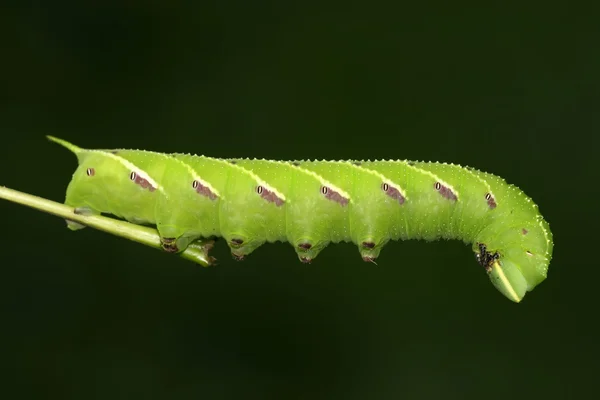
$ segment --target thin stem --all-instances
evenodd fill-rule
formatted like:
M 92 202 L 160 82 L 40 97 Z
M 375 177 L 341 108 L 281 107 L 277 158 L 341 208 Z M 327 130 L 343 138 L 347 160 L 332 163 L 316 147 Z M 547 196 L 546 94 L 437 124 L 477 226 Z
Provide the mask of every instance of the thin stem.
M 95 215 L 84 215 L 76 214 L 73 208 L 53 201 L 1 186 L 0 187 L 0 198 L 45 212 L 99 230 L 158 249 L 162 249 L 159 236 L 156 230 L 152 228 L 133 224 L 123 221 L 103 216 Z M 208 251 L 212 248 L 212 241 L 195 241 L 185 250 L 178 254 L 184 258 L 190 260 L 203 266 L 209 266 L 214 263 L 214 259 L 208 255 Z

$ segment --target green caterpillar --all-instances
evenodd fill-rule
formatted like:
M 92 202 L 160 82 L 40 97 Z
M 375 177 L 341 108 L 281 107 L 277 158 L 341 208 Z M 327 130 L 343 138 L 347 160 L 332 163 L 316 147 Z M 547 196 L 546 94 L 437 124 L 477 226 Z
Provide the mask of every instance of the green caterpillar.
M 473 169 L 452 164 L 403 161 L 276 161 L 252 159 L 222 159 L 184 154 L 166 154 L 137 150 L 87 150 L 49 135 L 50 140 L 59 143 L 76 154 L 79 164 L 68 187 L 65 203 L 81 212 L 93 214 L 107 213 L 134 223 L 155 225 L 160 235 L 163 250 L 177 253 L 199 238 L 224 237 L 234 258 L 240 260 L 266 242 L 287 241 L 293 246 L 301 262 L 310 262 L 331 242 L 353 241 L 357 245 L 363 260 L 373 263 L 388 240 L 425 239 L 459 239 L 472 244 L 477 260 L 485 269 L 495 287 L 510 300 L 520 302 L 525 294 L 545 279 L 553 248 L 552 233 L 535 204 L 523 192 L 496 176 Z M 76 231 L 84 226 L 68 221 L 68 227 Z

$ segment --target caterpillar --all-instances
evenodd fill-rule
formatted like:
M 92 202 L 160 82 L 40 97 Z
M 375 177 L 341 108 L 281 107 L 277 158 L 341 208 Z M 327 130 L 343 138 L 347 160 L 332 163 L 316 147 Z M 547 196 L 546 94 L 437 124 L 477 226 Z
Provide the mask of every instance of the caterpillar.
M 494 286 L 507 298 L 518 303 L 530 291 L 546 278 L 553 247 L 552 234 L 537 205 L 519 189 L 494 175 L 468 167 L 445 163 L 400 160 L 328 161 L 276 161 L 261 159 L 223 159 L 179 153 L 169 154 L 140 150 L 116 149 L 84 149 L 59 138 L 48 136 L 50 140 L 63 146 L 77 155 L 78 165 L 67 188 L 65 203 L 79 212 L 93 214 L 110 214 L 136 224 L 156 226 L 163 250 L 173 253 L 181 252 L 192 242 L 201 238 L 222 237 L 227 243 L 234 258 L 240 261 L 266 242 L 290 242 L 301 261 L 309 264 L 329 243 L 354 242 L 364 262 L 375 262 L 384 246 L 391 240 L 424 239 L 457 239 L 472 245 L 476 260 L 485 270 Z M 68 227 L 73 230 L 82 229 L 83 225 L 67 220 Z

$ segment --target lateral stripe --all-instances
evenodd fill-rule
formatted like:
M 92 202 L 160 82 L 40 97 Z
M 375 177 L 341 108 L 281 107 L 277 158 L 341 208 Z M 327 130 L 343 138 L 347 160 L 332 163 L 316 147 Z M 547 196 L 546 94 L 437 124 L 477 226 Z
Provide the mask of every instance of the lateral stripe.
M 161 186 L 141 168 L 129 161 L 124 158 L 106 151 L 98 150 L 85 150 L 89 152 L 101 154 L 110 158 L 124 166 L 131 171 L 135 171 L 138 175 L 144 179 L 160 192 L 164 193 L 162 186 Z
M 218 158 L 206 157 L 235 169 L 237 169 L 241 172 L 249 176 L 259 185 L 263 187 L 271 192 L 275 193 L 275 195 L 284 201 L 286 201 L 285 195 L 269 184 L 263 180 L 257 175 L 253 171 L 239 165 L 231 163 L 226 160 Z

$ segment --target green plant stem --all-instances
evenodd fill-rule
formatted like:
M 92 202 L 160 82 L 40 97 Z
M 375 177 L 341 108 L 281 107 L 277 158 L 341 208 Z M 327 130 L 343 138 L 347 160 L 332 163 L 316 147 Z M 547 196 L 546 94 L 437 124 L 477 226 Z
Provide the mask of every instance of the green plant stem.
M 132 224 L 128 222 L 97 215 L 84 215 L 76 214 L 73 208 L 50 200 L 18 191 L 0 185 L 0 198 L 29 207 L 99 230 L 158 249 L 162 249 L 159 235 L 155 229 L 148 227 Z M 212 247 L 213 241 L 195 241 L 185 250 L 178 255 L 203 266 L 209 266 L 213 264 L 215 260 L 207 254 Z

